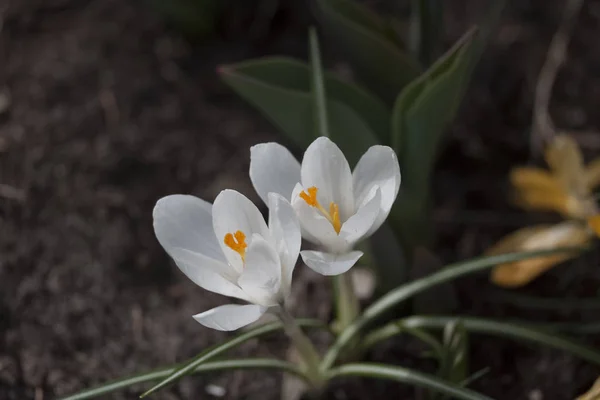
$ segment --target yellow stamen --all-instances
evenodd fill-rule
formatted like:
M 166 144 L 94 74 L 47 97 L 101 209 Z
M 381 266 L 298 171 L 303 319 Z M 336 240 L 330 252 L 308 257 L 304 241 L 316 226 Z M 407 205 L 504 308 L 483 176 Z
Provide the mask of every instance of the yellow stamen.
M 238 230 L 234 234 L 230 233 L 227 233 L 224 238 L 224 242 L 226 246 L 237 252 L 241 257 L 244 261 L 247 245 L 246 241 L 245 243 L 246 235 L 242 231 Z
M 331 201 L 330 205 L 330 209 L 329 213 L 331 217 L 333 227 L 338 235 L 341 229 L 341 223 L 339 215 L 339 208 L 337 204 Z
M 335 202 L 331 202 L 329 208 L 329 212 L 321 206 L 317 199 L 318 187 L 312 186 L 307 189 L 307 190 L 300 193 L 299 196 L 309 205 L 316 208 L 332 225 L 335 231 L 339 234 L 341 227 L 341 222 L 339 214 L 339 207 Z
M 597 236 L 600 237 L 600 214 L 597 214 L 587 219 L 588 226 L 592 229 Z
M 301 192 L 299 196 L 304 200 L 311 206 L 316 207 L 318 206 L 317 195 L 318 189 L 314 186 L 309 188 L 305 191 Z

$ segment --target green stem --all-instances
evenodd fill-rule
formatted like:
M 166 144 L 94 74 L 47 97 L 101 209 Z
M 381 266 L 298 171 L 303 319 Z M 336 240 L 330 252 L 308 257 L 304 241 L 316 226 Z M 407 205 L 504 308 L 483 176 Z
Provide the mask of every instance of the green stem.
M 350 273 L 350 271 L 341 275 L 335 276 L 333 279 L 335 298 L 336 312 L 336 323 L 334 331 L 341 332 L 355 320 L 359 314 L 360 308 L 359 302 L 354 289 Z
M 305 369 L 305 373 L 314 389 L 321 389 L 325 383 L 325 377 L 321 374 L 320 367 L 321 359 L 316 349 L 311 341 L 303 332 L 284 306 L 279 306 L 275 312 L 280 319 L 284 327 L 285 332 L 291 340 L 303 360 Z
M 439 0 L 412 0 L 411 19 L 411 49 L 424 67 L 429 66 L 435 60 L 439 46 L 440 39 L 443 28 L 443 9 L 442 11 L 443 2 Z
M 323 69 L 320 52 L 319 43 L 317 32 L 315 27 L 309 27 L 309 46 L 311 69 L 311 89 L 313 105 L 313 118 L 316 130 L 319 136 L 329 137 L 329 127 L 327 109 L 326 95 L 323 74 Z

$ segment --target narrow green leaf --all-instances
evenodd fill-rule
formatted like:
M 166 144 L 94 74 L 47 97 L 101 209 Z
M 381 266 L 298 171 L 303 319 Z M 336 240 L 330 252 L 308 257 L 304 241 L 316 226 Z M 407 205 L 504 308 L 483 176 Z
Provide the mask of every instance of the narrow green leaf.
M 466 379 L 462 382 L 461 381 L 461 386 L 467 387 L 468 386 L 474 382 L 478 380 L 490 372 L 491 368 L 489 367 L 485 367 L 476 372 L 472 374 Z
M 393 380 L 399 382 L 436 391 L 451 396 L 456 399 L 473 400 L 492 400 L 489 397 L 432 376 L 413 370 L 397 366 L 391 366 L 379 364 L 363 363 L 347 364 L 331 370 L 329 375 L 330 379 L 347 376 L 359 376 L 372 378 Z
M 442 343 L 432 335 L 421 329 L 417 329 L 407 326 L 401 326 L 399 322 L 393 324 L 389 324 L 375 330 L 366 335 L 362 341 L 361 346 L 361 351 L 365 352 L 380 342 L 401 333 L 406 333 L 420 340 L 431 348 L 434 356 L 440 361 L 444 356 L 444 351 Z
M 443 349 L 442 345 L 437 338 L 430 334 L 424 330 L 406 326 L 403 331 L 409 334 L 420 340 L 426 344 L 430 346 L 434 356 L 440 361 L 443 356 Z
M 444 326 L 443 345 L 445 355 L 441 364 L 439 375 L 442 378 L 458 385 L 467 379 L 469 373 L 468 362 L 468 335 L 464 325 L 460 319 L 454 319 Z M 407 323 L 404 327 L 409 326 L 413 325 Z
M 321 59 L 320 51 L 317 33 L 315 28 L 311 27 L 309 30 L 309 35 L 311 70 L 311 90 L 313 105 L 313 119 L 317 134 L 316 136 L 330 137 L 329 129 L 326 96 Z
M 344 331 L 340 335 L 324 356 L 322 364 L 324 369 L 330 368 L 335 362 L 340 352 L 360 331 L 381 316 L 402 302 L 419 293 L 443 283 L 451 281 L 462 276 L 486 270 L 496 265 L 516 261 L 567 252 L 581 252 L 586 248 L 556 248 L 558 249 L 512 253 L 478 258 L 449 265 L 442 270 L 427 277 L 406 284 L 386 294 L 367 308 L 359 318 Z
M 437 57 L 440 45 L 441 38 L 443 31 L 443 1 L 439 0 L 412 0 L 411 17 L 411 51 L 416 54 L 422 65 L 429 65 Z
M 197 366 L 191 374 L 196 374 L 208 372 L 216 372 L 225 370 L 246 369 L 266 369 L 281 370 L 306 380 L 306 378 L 300 369 L 293 364 L 284 361 L 272 359 L 234 359 L 220 361 L 210 362 Z M 81 400 L 90 399 L 106 395 L 112 392 L 135 385 L 154 381 L 165 378 L 174 372 L 180 366 L 176 365 L 163 368 L 150 372 L 118 380 L 89 389 L 80 392 L 76 394 L 65 397 L 59 400 Z
M 323 29 L 337 44 L 371 87 L 387 101 L 393 101 L 399 91 L 412 80 L 418 76 L 420 69 L 417 63 L 400 48 L 388 37 L 389 27 L 365 7 L 353 0 L 317 0 L 318 13 L 316 15 L 320 21 Z
M 509 322 L 503 322 L 473 317 L 460 317 L 461 322 L 466 330 L 471 333 L 480 333 L 503 337 L 507 337 L 525 342 L 529 342 L 550 347 L 573 354 L 600 366 L 600 353 L 596 350 L 560 336 L 550 330 L 552 325 L 544 329 L 528 325 Z M 447 323 L 456 320 L 457 316 L 412 316 L 388 324 L 372 332 L 365 338 L 365 342 L 372 346 L 382 341 L 404 332 L 407 327 L 422 329 L 444 329 Z
M 243 98 L 256 107 L 296 145 L 302 149 L 307 147 L 313 140 L 313 106 L 311 92 L 311 74 L 307 65 L 293 60 L 282 58 L 271 58 L 240 63 L 220 68 L 220 77 Z M 341 147 L 350 162 L 356 162 L 368 147 L 378 143 L 377 135 L 385 136 L 384 130 L 389 128 L 389 112 L 383 103 L 357 86 L 344 82 L 330 74 L 324 74 L 325 91 L 328 95 L 327 104 L 330 137 Z
M 329 0 L 320 6 L 327 6 L 340 17 L 369 31 L 374 32 L 381 36 L 387 36 L 387 25 L 384 19 L 367 7 L 354 0 Z
M 367 7 L 355 0 L 328 0 L 331 7 L 342 17 L 381 37 L 386 38 L 395 45 L 398 49 L 403 50 L 406 46 L 400 35 L 402 24 L 401 20 L 393 16 L 385 18 L 385 19 Z
M 461 321 L 466 329 L 470 332 L 489 334 L 494 336 L 507 337 L 522 341 L 550 347 L 570 353 L 590 362 L 600 366 L 600 352 L 590 347 L 585 346 L 566 338 L 559 336 L 554 333 L 545 331 L 522 325 L 479 318 L 469 317 L 461 317 Z M 456 317 L 414 316 L 402 320 L 400 325 L 426 329 L 443 329 L 446 324 L 451 321 L 456 319 Z
M 281 323 L 277 322 L 275 323 L 267 324 L 238 335 L 230 339 L 225 342 L 211 347 L 205 350 L 172 373 L 150 389 L 143 393 L 141 397 L 144 397 L 171 384 L 194 371 L 198 366 L 219 355 L 251 339 L 274 332 L 283 328 Z M 317 322 L 311 320 L 298 321 L 299 324 L 306 326 L 322 326 L 322 322 Z

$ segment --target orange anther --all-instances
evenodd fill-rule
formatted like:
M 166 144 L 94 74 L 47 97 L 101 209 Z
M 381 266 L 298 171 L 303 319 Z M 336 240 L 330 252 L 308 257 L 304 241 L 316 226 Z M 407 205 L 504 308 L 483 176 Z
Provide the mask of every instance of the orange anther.
M 247 246 L 246 240 L 246 235 L 242 231 L 238 230 L 233 234 L 231 233 L 227 233 L 224 238 L 224 242 L 228 247 L 237 252 L 241 256 L 242 260 L 244 259 Z
M 307 190 L 300 193 L 299 196 L 309 205 L 316 208 L 332 225 L 335 231 L 339 234 L 341 227 L 341 222 L 339 213 L 339 209 L 338 205 L 334 202 L 330 202 L 329 212 L 321 206 L 317 199 L 318 187 L 312 186 L 307 189 Z
M 302 192 L 299 195 L 302 199 L 306 201 L 306 203 L 310 205 L 310 206 L 317 207 L 318 204 L 317 199 L 317 194 L 318 190 L 317 187 L 313 186 Z

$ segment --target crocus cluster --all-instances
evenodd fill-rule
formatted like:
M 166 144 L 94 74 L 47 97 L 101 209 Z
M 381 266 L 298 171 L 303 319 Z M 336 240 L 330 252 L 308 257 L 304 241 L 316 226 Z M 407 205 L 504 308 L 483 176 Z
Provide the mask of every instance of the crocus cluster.
M 545 151 L 545 158 L 550 170 L 531 167 L 518 167 L 511 171 L 510 179 L 514 188 L 513 197 L 516 204 L 524 209 L 533 210 L 553 211 L 561 214 L 565 220 L 557 224 L 536 225 L 520 229 L 505 237 L 488 250 L 488 254 L 499 254 L 508 252 L 541 250 L 559 247 L 575 247 L 588 245 L 600 232 L 600 211 L 596 205 L 593 190 L 600 185 L 600 159 L 593 160 L 589 165 L 585 166 L 580 148 L 569 135 L 557 135 L 549 144 Z M 496 266 L 492 272 L 491 279 L 495 284 L 505 287 L 519 287 L 527 284 L 552 267 L 575 256 L 577 253 L 565 253 L 512 262 Z
M 246 301 L 246 305 L 230 304 L 217 307 L 194 316 L 196 320 L 206 327 L 226 331 L 234 330 L 254 322 L 266 312 L 283 306 L 290 292 L 293 271 L 299 255 L 307 266 L 324 275 L 337 275 L 347 271 L 362 257 L 362 252 L 354 250 L 355 244 L 368 237 L 379 228 L 387 217 L 398 193 L 400 184 L 400 171 L 397 158 L 392 149 L 386 146 L 373 146 L 361 157 L 353 172 L 341 150 L 329 138 L 319 137 L 307 149 L 300 164 L 285 147 L 275 143 L 259 144 L 251 148 L 250 177 L 255 189 L 269 209 L 269 219 L 266 223 L 258 208 L 245 196 L 233 190 L 223 190 L 212 204 L 191 195 L 171 195 L 158 200 L 153 213 L 155 233 L 160 243 L 184 274 L 200 287 L 216 293 Z M 302 238 L 313 244 L 316 249 L 300 251 Z

